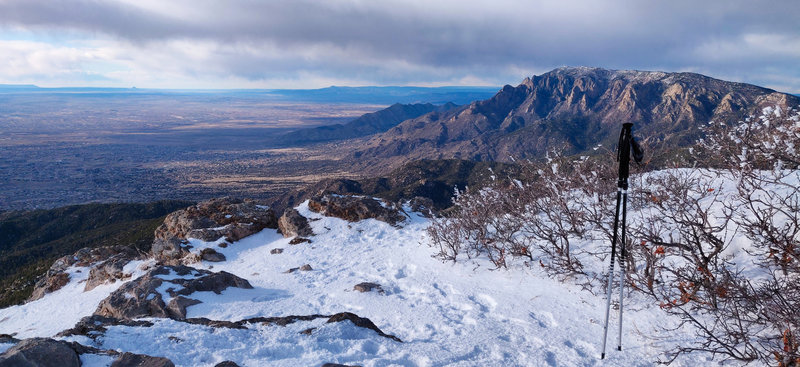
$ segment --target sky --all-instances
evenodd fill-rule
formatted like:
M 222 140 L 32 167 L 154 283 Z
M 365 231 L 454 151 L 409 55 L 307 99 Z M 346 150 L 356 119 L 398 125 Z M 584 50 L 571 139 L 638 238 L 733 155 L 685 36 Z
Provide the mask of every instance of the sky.
M 47 87 L 73 86 L 168 88 L 312 88 L 331 86 L 398 85 L 432 86 L 455 85 L 516 85 L 525 78 L 564 66 L 584 66 L 623 69 L 697 72 L 721 79 L 750 83 L 790 93 L 800 93 L 800 1 L 688 0 L 502 0 L 480 1 L 458 0 L 173 0 L 0 0 L 0 84 L 34 84 Z

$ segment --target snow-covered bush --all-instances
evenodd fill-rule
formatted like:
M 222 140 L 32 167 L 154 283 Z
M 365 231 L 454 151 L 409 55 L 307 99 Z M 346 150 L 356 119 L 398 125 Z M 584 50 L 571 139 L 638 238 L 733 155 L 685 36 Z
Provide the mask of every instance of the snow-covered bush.
M 710 123 L 703 138 L 690 151 L 690 161 L 681 168 L 646 173 L 633 171 L 628 212 L 627 269 L 629 286 L 652 297 L 664 311 L 678 317 L 681 333 L 693 329 L 699 343 L 681 346 L 667 353 L 667 363 L 683 353 L 702 351 L 726 359 L 800 367 L 800 149 L 800 111 L 793 109 L 765 108 L 762 114 L 731 125 Z M 521 258 L 524 264 L 540 266 L 552 274 L 578 276 L 587 284 L 605 277 L 597 263 L 607 263 L 615 201 L 616 163 L 609 152 L 607 156 L 577 159 L 554 154 L 544 162 L 523 162 L 527 174 L 519 180 L 500 180 L 480 190 L 460 192 L 454 199 L 454 208 L 448 217 L 436 219 L 429 229 L 432 245 L 440 251 L 435 255 L 444 260 L 485 256 L 497 267 L 506 267 L 510 259 Z

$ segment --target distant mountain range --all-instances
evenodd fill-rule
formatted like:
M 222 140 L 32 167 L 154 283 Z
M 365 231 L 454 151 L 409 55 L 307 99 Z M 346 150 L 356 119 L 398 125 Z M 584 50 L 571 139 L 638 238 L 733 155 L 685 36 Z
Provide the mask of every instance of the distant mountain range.
M 0 84 L 0 93 L 29 93 L 82 94 L 113 94 L 117 95 L 134 94 L 197 94 L 232 95 L 262 99 L 285 100 L 295 102 L 326 103 L 347 103 L 389 105 L 396 103 L 407 104 L 430 103 L 438 105 L 449 103 L 464 104 L 489 98 L 497 92 L 498 87 L 473 86 L 445 87 L 397 87 L 393 86 L 379 87 L 372 86 L 362 87 L 339 87 L 335 86 L 317 89 L 167 89 L 123 88 L 72 87 L 52 88 L 47 88 L 30 85 Z
M 353 158 L 366 166 L 381 162 L 381 166 L 390 168 L 412 160 L 451 158 L 508 161 L 512 158 L 542 157 L 548 149 L 563 146 L 570 153 L 590 153 L 599 143 L 611 148 L 615 146 L 621 123 L 634 122 L 634 134 L 649 141 L 675 147 L 692 145 L 699 136 L 699 128 L 712 120 L 724 122 L 740 119 L 766 106 L 799 106 L 800 97 L 752 85 L 724 81 L 693 73 L 676 73 L 641 71 L 623 71 L 578 67 L 556 69 L 542 75 L 526 79 L 516 87 L 507 85 L 491 98 L 444 112 L 436 111 L 408 120 L 354 148 Z
M 356 138 L 384 132 L 404 121 L 435 111 L 446 111 L 459 106 L 450 102 L 438 106 L 430 103 L 406 104 L 396 103 L 385 109 L 372 113 L 365 114 L 358 118 L 345 124 L 337 124 L 297 130 L 284 135 L 278 139 L 281 144 L 293 145 Z

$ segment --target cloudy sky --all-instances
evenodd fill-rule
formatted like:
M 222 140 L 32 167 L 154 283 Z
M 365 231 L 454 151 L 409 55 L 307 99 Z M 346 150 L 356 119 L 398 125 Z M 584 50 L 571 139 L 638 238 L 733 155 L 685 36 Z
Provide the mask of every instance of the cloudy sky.
M 0 83 L 51 86 L 95 86 L 169 88 L 309 88 L 336 85 L 498 85 L 519 83 L 524 77 L 542 73 L 559 66 L 597 66 L 606 68 L 697 72 L 724 79 L 751 83 L 800 94 L 800 0 L 753 1 L 727 0 L 607 0 L 489 0 L 217 0 L 0 0 Z

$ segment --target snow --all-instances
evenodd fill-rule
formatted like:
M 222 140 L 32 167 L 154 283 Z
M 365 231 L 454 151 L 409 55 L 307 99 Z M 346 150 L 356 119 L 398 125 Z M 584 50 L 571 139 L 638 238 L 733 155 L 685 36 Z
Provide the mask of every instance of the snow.
M 119 282 L 101 285 L 87 292 L 83 291 L 89 272 L 88 267 L 77 267 L 73 266 L 66 270 L 70 277 L 70 282 L 60 289 L 47 295 L 41 299 L 21 305 L 0 309 L 0 334 L 9 334 L 19 339 L 34 337 L 45 337 L 52 336 L 61 331 L 73 327 L 81 318 L 91 315 L 102 300 L 125 282 Z M 133 261 L 123 269 L 131 272 L 131 279 L 137 278 L 143 274 L 148 266 L 152 265 L 153 261 Z
M 187 308 L 187 317 L 236 321 L 259 316 L 330 314 L 348 311 L 370 319 L 384 332 L 401 338 L 402 344 L 346 322 L 327 324 L 325 318 L 297 322 L 286 326 L 249 324 L 247 329 L 214 328 L 152 317 L 153 327 L 110 326 L 105 334 L 94 340 L 80 336 L 65 338 L 99 348 L 167 357 L 179 366 L 211 366 L 228 359 L 240 365 L 309 366 L 329 362 L 370 366 L 484 366 L 501 365 L 524 366 L 652 366 L 671 346 L 694 339 L 693 335 L 666 334 L 663 329 L 676 326 L 678 320 L 668 318 L 650 298 L 626 291 L 622 352 L 616 350 L 617 311 L 612 310 L 606 360 L 599 360 L 606 297 L 601 289 L 588 291 L 573 283 L 550 278 L 537 267 L 514 262 L 508 270 L 497 270 L 484 259 L 448 264 L 432 258 L 434 250 L 426 245 L 429 220 L 405 208 L 410 217 L 396 227 L 371 219 L 352 223 L 310 212 L 307 201 L 296 208 L 309 219 L 315 235 L 311 242 L 294 245 L 270 228 L 220 249 L 219 241 L 205 242 L 191 238 L 192 250 L 213 247 L 228 259 L 219 263 L 203 262 L 193 265 L 213 271 L 227 271 L 250 281 L 254 289 L 229 288 L 218 295 L 211 292 L 198 292 L 188 296 L 203 302 Z M 99 302 L 124 282 L 100 286 L 89 292 L 82 292 L 88 271 L 84 268 L 70 268 L 71 283 L 38 301 L 0 310 L 0 333 L 15 333 L 16 337 L 51 336 L 74 325 L 81 317 L 92 314 Z M 708 355 L 697 353 L 674 361 L 673 366 L 715 365 Z M 85 355 L 81 359 L 86 366 L 109 366 L 111 357 Z M 370 281 L 381 285 L 385 293 L 353 291 L 354 284 Z M 724 178 L 711 186 L 730 193 L 735 184 Z M 314 270 L 285 273 L 288 269 L 310 264 Z M 739 238 L 731 243 L 734 251 L 749 246 Z M 588 267 L 604 270 L 608 263 L 597 260 Z M 284 248 L 283 254 L 270 254 L 274 248 Z M 299 332 L 315 327 L 309 336 Z M 160 277 L 174 280 L 175 273 Z M 633 183 L 647 182 L 645 175 Z M 583 245 L 599 247 L 606 244 L 595 243 Z M 630 220 L 637 220 L 634 209 Z M 166 288 L 158 290 L 166 297 Z

